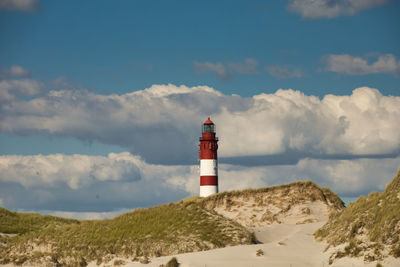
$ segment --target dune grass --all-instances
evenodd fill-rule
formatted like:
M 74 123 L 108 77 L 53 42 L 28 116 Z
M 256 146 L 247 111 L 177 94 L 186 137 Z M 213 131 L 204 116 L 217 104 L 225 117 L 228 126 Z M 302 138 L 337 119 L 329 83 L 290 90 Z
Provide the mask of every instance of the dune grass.
M 44 222 L 44 226 L 38 226 L 32 231 L 27 231 L 30 220 L 19 221 L 18 227 L 13 230 L 9 227 L 4 227 L 8 232 L 21 233 L 14 238 L 7 240 L 7 246 L 0 248 L 1 263 L 13 262 L 19 264 L 30 260 L 38 261 L 49 256 L 53 262 L 69 265 L 84 265 L 90 261 L 107 262 L 115 256 L 127 257 L 146 256 L 160 256 L 193 251 L 197 251 L 240 244 L 250 244 L 254 242 L 252 234 L 240 225 L 213 212 L 205 209 L 195 201 L 181 201 L 181 202 L 144 209 L 139 209 L 116 217 L 112 219 L 80 221 L 72 220 L 66 220 L 67 223 L 61 224 L 57 219 L 64 223 L 64 219 L 34 214 L 35 222 Z M 14 216 L 26 217 L 25 215 L 8 212 L 4 212 L 7 216 L 5 221 L 12 221 Z
M 328 189 L 322 188 L 309 181 L 302 181 L 285 185 L 219 193 L 206 198 L 194 197 L 184 199 L 178 202 L 144 209 L 139 209 L 123 214 L 112 219 L 98 220 L 86 220 L 82 221 L 35 214 L 16 213 L 1 209 L 0 232 L 19 234 L 14 237 L 0 236 L 0 263 L 8 263 L 21 264 L 26 263 L 40 265 L 46 264 L 73 266 L 84 266 L 93 260 L 97 263 L 107 263 L 118 257 L 129 259 L 144 257 L 163 256 L 235 245 L 256 243 L 255 235 L 236 222 L 220 215 L 214 211 L 215 206 L 232 198 L 240 197 L 244 198 L 256 196 L 262 200 L 264 193 L 268 192 L 277 197 L 285 197 L 294 203 L 319 200 L 323 201 L 336 209 L 341 209 L 345 206 L 337 195 Z
M 386 192 L 380 193 L 375 192 L 365 197 L 360 197 L 357 201 L 352 203 L 339 213 L 333 215 L 327 223 L 314 234 L 317 239 L 322 240 L 326 240 L 331 246 L 335 246 L 346 243 L 344 250 L 339 255 L 359 256 L 363 251 L 370 251 L 365 255 L 367 260 L 373 260 L 382 258 L 384 246 L 388 246 L 391 255 L 395 257 L 400 257 L 400 168 L 394 180 L 387 186 Z M 361 240 L 366 238 L 367 242 Z
M 46 228 L 60 226 L 68 224 L 78 224 L 80 221 L 72 219 L 67 219 L 53 216 L 45 215 L 41 215 L 37 213 L 23 213 L 13 212 L 6 209 L 0 207 L 0 233 L 15 234 L 21 234 L 29 232 L 36 231 Z
M 247 198 L 251 196 L 253 197 L 258 194 L 269 193 L 273 194 L 276 193 L 282 194 L 276 196 L 289 196 L 292 203 L 296 203 L 307 199 L 311 201 L 319 200 L 324 202 L 333 208 L 332 210 L 340 210 L 344 208 L 344 203 L 337 194 L 332 191 L 328 188 L 321 187 L 311 181 L 298 181 L 292 183 L 274 186 L 263 187 L 256 189 L 251 189 L 228 191 L 222 192 L 196 201 L 202 201 L 207 205 L 218 205 L 222 201 L 232 198 L 238 197 Z

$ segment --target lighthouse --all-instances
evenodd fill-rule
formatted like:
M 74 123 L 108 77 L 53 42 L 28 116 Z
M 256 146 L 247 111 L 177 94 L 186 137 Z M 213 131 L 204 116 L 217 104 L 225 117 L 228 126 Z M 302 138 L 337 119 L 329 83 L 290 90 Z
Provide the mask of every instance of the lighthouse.
M 203 123 L 202 128 L 202 135 L 199 139 L 200 143 L 199 145 L 200 149 L 199 151 L 200 161 L 200 197 L 206 197 L 212 194 L 218 193 L 218 166 L 217 159 L 218 139 L 216 136 L 215 125 L 209 118 Z

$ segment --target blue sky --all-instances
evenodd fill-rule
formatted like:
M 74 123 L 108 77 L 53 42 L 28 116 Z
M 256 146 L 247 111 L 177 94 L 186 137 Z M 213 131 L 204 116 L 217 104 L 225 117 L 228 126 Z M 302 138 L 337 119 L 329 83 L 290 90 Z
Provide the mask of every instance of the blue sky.
M 0 204 L 10 209 L 49 212 L 110 212 L 172 201 L 197 193 L 196 144 L 201 122 L 210 114 L 215 118 L 221 141 L 221 182 L 224 175 L 238 179 L 221 186 L 225 190 L 276 184 L 301 179 L 311 179 L 325 186 L 330 186 L 342 196 L 354 197 L 384 188 L 399 166 L 400 138 L 398 134 L 399 116 L 400 34 L 400 2 L 392 0 L 358 0 L 218 1 L 103 1 L 1 0 L 0 5 L 0 106 L 0 151 L 3 173 L 0 177 Z M 84 194 L 96 188 L 102 196 L 126 188 L 148 188 L 150 193 L 155 183 L 158 197 L 143 199 L 139 190 L 136 195 L 91 202 Z M 87 162 L 78 168 L 82 172 L 72 173 L 61 167 L 63 161 L 80 165 L 74 161 Z M 29 175 L 35 174 L 34 178 L 20 179 L 17 175 Z M 69 192 L 58 199 L 56 192 Z M 242 179 L 243 173 L 254 174 L 249 178 Z M 343 186 L 346 179 L 355 185 Z M 75 208 L 77 199 L 83 208 Z M 115 173 L 108 173 L 109 168 L 115 168 Z
M 309 94 L 321 96 L 330 93 L 349 94 L 354 88 L 366 85 L 379 88 L 385 94 L 398 95 L 398 76 L 382 74 L 352 76 L 322 71 L 326 66 L 321 61 L 326 54 L 347 54 L 358 57 L 375 54 L 392 54 L 399 58 L 400 35 L 396 33 L 400 23 L 398 15 L 400 8 L 398 1 L 389 1 L 385 4 L 365 10 L 351 16 L 339 16 L 334 18 L 308 19 L 286 10 L 287 1 L 206 1 L 198 2 L 188 1 L 101 1 L 86 1 L 41 1 L 41 8 L 31 12 L 2 11 L 1 18 L 2 39 L 7 41 L 1 43 L 1 66 L 6 67 L 16 64 L 30 70 L 35 78 L 44 81 L 50 81 L 61 76 L 90 90 L 105 93 L 121 93 L 146 88 L 154 84 L 164 84 L 207 85 L 229 94 L 235 93 L 244 96 L 250 96 L 262 92 L 273 93 L 279 88 L 294 88 Z M 193 70 L 193 62 L 241 62 L 246 58 L 254 58 L 259 62 L 258 75 L 236 75 L 232 81 L 221 81 L 211 74 L 198 75 Z M 268 65 L 288 66 L 302 69 L 304 78 L 278 79 L 268 74 L 263 68 Z

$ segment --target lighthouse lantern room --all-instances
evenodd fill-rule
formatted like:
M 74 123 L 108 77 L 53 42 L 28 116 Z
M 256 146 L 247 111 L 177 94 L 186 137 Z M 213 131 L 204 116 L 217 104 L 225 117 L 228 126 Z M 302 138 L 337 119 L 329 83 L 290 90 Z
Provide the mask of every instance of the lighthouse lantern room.
M 202 127 L 202 135 L 199 140 L 200 142 L 199 146 L 200 166 L 200 197 L 206 197 L 212 194 L 218 193 L 218 173 L 217 152 L 218 148 L 215 125 L 208 116 L 208 119 L 204 123 Z

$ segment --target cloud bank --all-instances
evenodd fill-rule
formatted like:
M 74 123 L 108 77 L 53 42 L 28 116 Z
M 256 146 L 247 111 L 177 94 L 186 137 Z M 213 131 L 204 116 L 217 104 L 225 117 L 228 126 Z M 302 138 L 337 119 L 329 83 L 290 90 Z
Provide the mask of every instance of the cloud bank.
M 269 65 L 271 66 L 266 66 L 265 69 L 271 76 L 282 79 L 295 78 L 299 78 L 303 76 L 303 73 L 301 69 L 299 68 L 286 67 L 282 67 L 277 65 Z
M 397 60 L 393 54 L 387 54 L 378 56 L 377 60 L 369 64 L 367 60 L 360 57 L 356 57 L 346 54 L 340 54 L 338 55 L 329 55 L 325 56 L 324 60 L 326 64 L 326 70 L 328 71 L 335 72 L 348 75 L 361 75 L 381 73 L 399 75 L 400 73 L 400 60 Z
M 198 195 L 199 185 L 199 173 L 197 165 L 187 166 L 169 166 L 149 164 L 137 156 L 125 152 L 116 154 L 111 152 L 107 157 L 99 156 L 75 155 L 68 156 L 59 154 L 26 156 L 0 156 L 0 198 L 2 205 L 12 210 L 39 211 L 56 215 L 88 219 L 111 217 L 119 213 L 138 207 L 145 207 L 178 200 L 193 195 Z M 299 180 L 312 180 L 322 186 L 328 186 L 342 196 L 356 196 L 374 191 L 383 191 L 386 184 L 390 182 L 399 166 L 400 157 L 388 159 L 319 160 L 306 158 L 293 165 L 284 165 L 251 167 L 223 164 L 219 165 L 219 183 L 221 191 L 251 188 L 287 183 Z
M 293 164 L 304 157 L 344 159 L 351 157 L 391 157 L 399 155 L 400 147 L 400 97 L 382 95 L 377 89 L 365 87 L 355 89 L 351 95 L 341 96 L 327 95 L 321 99 L 317 97 L 305 95 L 299 91 L 280 89 L 273 94 L 262 94 L 247 98 L 234 95 L 225 95 L 207 86 L 192 87 L 169 85 L 155 85 L 146 89 L 120 95 L 103 95 L 83 90 L 58 90 L 36 95 L 41 89 L 40 83 L 22 80 L 0 81 L 0 95 L 3 103 L 0 107 L 0 133 L 26 135 L 67 136 L 86 141 L 96 141 L 125 148 L 133 154 L 139 155 L 148 163 L 178 165 L 195 163 L 197 159 L 197 146 L 201 123 L 210 115 L 216 123 L 220 140 L 220 152 L 221 160 L 239 157 L 258 157 L 260 165 L 271 164 Z M 280 162 L 273 161 L 280 157 Z M 28 99 L 22 97 L 30 95 Z
M 17 65 L 14 65 L 9 68 L 4 68 L 0 70 L 0 80 L 5 80 L 19 78 L 26 78 L 30 76 L 30 72 L 22 67 Z
M 117 154 L 111 153 L 107 156 L 67 155 L 58 154 L 46 155 L 20 156 L 14 155 L 0 156 L 0 198 L 5 206 L 12 209 L 37 210 L 65 212 L 107 212 L 159 204 L 180 199 L 187 195 L 187 191 L 168 182 L 171 177 L 178 180 L 181 175 L 189 178 L 191 173 L 196 174 L 197 168 L 193 166 L 172 166 L 152 165 L 145 162 L 139 157 L 126 152 Z
M 398 167 L 400 156 L 400 97 L 383 95 L 376 89 L 364 87 L 354 89 L 351 95 L 327 95 L 321 99 L 315 96 L 308 96 L 299 91 L 279 89 L 274 94 L 261 94 L 246 98 L 236 95 L 227 95 L 207 86 L 154 85 L 149 88 L 124 94 L 102 95 L 69 85 L 62 80 L 56 84 L 63 89 L 49 91 L 46 85 L 29 77 L 29 73 L 20 68 L 3 70 L 3 77 L 0 83 L 0 133 L 14 135 L 37 135 L 57 137 L 68 137 L 120 146 L 130 152 L 112 153 L 107 156 L 67 155 L 60 154 L 23 156 L 14 155 L 0 156 L 0 204 L 14 210 L 31 210 L 82 218 L 99 218 L 111 216 L 117 212 L 179 200 L 185 197 L 198 194 L 199 178 L 197 156 L 197 145 L 202 123 L 209 115 L 215 121 L 219 140 L 219 162 L 220 190 L 230 190 L 286 183 L 298 180 L 310 179 L 323 186 L 328 186 L 343 196 L 356 196 L 383 189 L 392 178 Z
M 353 15 L 367 9 L 373 8 L 384 4 L 388 1 L 385 0 L 290 0 L 287 6 L 287 9 L 292 12 L 300 15 L 304 18 L 310 19 L 331 18 L 344 15 Z
M 219 62 L 215 63 L 207 62 L 199 62 L 195 61 L 193 64 L 194 69 L 198 74 L 210 72 L 216 75 L 220 80 L 224 81 L 233 80 L 234 74 L 247 75 L 253 75 L 258 73 L 257 68 L 259 64 L 257 60 L 252 58 L 247 58 L 242 62 L 229 62 L 225 64 Z
M 124 154 L 115 154 L 111 153 L 107 158 L 100 156 L 75 155 L 69 156 L 61 154 L 56 154 L 45 156 L 40 155 L 30 156 L 22 156 L 12 155 L 1 158 L 0 165 L 1 172 L 0 176 L 2 181 L 11 182 L 16 182 L 27 188 L 44 185 L 50 188 L 56 186 L 60 183 L 64 183 L 71 189 L 77 189 L 88 185 L 97 181 L 131 181 L 140 180 L 141 174 L 138 166 L 141 162 L 139 158 L 131 157 L 124 157 Z

